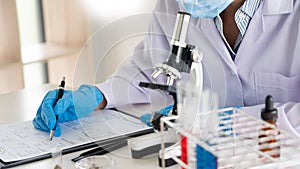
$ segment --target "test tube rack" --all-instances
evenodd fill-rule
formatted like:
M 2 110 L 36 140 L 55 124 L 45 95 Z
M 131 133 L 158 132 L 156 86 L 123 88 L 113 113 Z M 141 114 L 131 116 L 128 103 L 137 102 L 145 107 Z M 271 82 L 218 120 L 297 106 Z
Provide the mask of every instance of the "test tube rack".
M 191 163 L 186 164 L 179 158 L 175 156 L 171 158 L 184 168 L 189 169 L 216 168 L 220 169 L 235 168 L 239 169 L 246 168 L 258 169 L 267 168 L 299 168 L 300 164 L 300 138 L 264 121 L 248 114 L 237 108 L 227 108 L 225 109 L 217 110 L 204 113 L 199 113 L 195 121 L 197 128 L 197 134 L 192 129 L 188 130 L 184 129 L 178 122 L 179 116 L 175 116 L 165 117 L 161 119 L 161 129 L 168 127 L 175 130 L 180 135 L 187 137 L 188 140 L 196 145 L 194 148 L 195 156 L 190 158 Z M 165 168 L 164 159 L 164 154 L 171 149 L 170 148 L 166 149 L 164 145 L 164 136 L 162 133 L 161 138 L 162 142 L 161 146 L 162 168 Z M 272 149 L 280 147 L 279 151 L 280 155 L 279 157 L 274 157 L 274 152 Z M 269 141 L 273 139 L 278 140 L 267 144 L 259 144 L 264 141 Z M 263 148 L 269 148 L 269 151 L 262 151 Z M 267 127 L 272 130 L 262 130 L 262 128 L 266 128 Z M 262 134 L 266 136 L 262 138 L 258 136 Z M 212 123 L 217 123 L 217 125 L 212 125 Z M 210 165 L 205 167 L 205 163 Z M 273 134 L 277 132 L 277 136 Z

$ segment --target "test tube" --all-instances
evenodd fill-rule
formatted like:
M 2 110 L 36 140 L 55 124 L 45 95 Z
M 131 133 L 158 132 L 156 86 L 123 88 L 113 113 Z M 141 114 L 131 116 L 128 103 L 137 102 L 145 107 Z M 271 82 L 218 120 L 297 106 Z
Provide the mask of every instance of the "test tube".
M 57 147 L 53 148 L 51 150 L 51 155 L 52 159 L 51 164 L 53 164 L 53 167 L 51 168 L 58 169 L 62 169 L 62 152 L 61 148 Z
M 178 122 L 181 128 L 187 133 L 191 133 L 193 129 L 195 122 L 195 120 L 199 111 L 199 107 L 201 92 L 200 88 L 198 88 L 195 84 L 190 81 L 181 81 L 178 83 L 177 90 L 177 97 L 178 101 L 177 106 L 179 118 L 178 117 Z M 181 161 L 188 165 L 189 166 L 195 166 L 196 164 L 190 159 L 195 158 L 191 156 L 193 156 L 193 152 L 195 152 L 194 148 L 195 148 L 194 144 L 190 144 L 190 143 L 189 139 L 184 135 L 186 134 L 181 134 L 181 138 L 180 142 L 181 146 Z M 184 167 L 181 168 L 184 169 Z

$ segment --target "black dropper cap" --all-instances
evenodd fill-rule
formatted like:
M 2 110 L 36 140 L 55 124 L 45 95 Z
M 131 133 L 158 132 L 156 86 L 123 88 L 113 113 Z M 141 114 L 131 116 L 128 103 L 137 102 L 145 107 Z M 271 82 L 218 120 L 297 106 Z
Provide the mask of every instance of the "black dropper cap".
M 278 112 L 276 108 L 274 108 L 274 104 L 273 97 L 270 95 L 268 95 L 265 100 L 265 109 L 264 107 L 261 111 L 261 117 L 264 121 L 268 121 L 272 120 L 272 121 L 276 122 L 276 121 L 278 117 Z

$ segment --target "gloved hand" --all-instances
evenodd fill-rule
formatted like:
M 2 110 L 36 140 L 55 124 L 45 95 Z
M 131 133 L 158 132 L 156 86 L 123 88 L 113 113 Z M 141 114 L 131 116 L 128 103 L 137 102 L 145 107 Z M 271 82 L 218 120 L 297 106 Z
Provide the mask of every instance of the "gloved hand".
M 64 90 L 64 94 L 62 98 L 55 104 L 56 100 L 56 97 L 58 90 L 53 90 L 48 92 L 44 98 L 37 112 L 36 116 L 33 121 L 34 127 L 40 130 L 48 132 L 54 128 L 56 123 L 56 119 L 55 115 L 58 115 L 58 123 L 74 120 L 78 118 L 88 116 L 91 112 L 97 108 L 98 104 L 103 101 L 103 96 L 99 89 L 93 86 L 87 85 L 81 85 L 77 91 Z M 57 125 L 54 136 L 61 136 L 61 130 L 59 125 Z
M 233 0 L 177 0 L 178 3 L 189 13 L 194 17 L 205 18 L 213 18 L 220 14 L 223 10 L 233 2 Z
M 152 127 L 152 125 L 150 121 L 153 114 L 148 113 L 143 115 L 140 117 L 140 120 L 146 124 L 150 127 Z M 164 116 L 168 116 L 169 112 L 172 110 L 174 105 L 170 105 L 166 107 L 161 109 L 158 111 L 155 112 L 161 114 Z

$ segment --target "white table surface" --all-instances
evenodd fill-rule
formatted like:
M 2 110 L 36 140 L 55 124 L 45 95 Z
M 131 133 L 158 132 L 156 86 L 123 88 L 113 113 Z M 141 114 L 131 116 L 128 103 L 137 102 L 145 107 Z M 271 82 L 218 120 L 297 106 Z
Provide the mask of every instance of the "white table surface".
M 55 85 L 47 84 L 41 86 L 28 89 L 25 89 L 10 93 L 0 95 L 0 124 L 12 123 L 25 121 L 30 120 L 32 120 L 35 116 L 37 110 L 44 96 L 47 92 L 48 90 L 53 89 L 59 85 Z
M 46 84 L 48 85 L 45 85 L 30 89 L 24 89 L 16 92 L 0 95 L 0 124 L 3 124 L 19 122 L 31 120 L 35 117 L 36 111 L 42 100 L 44 96 L 48 90 L 53 89 L 57 87 L 57 85 Z M 159 169 L 158 163 L 157 156 L 150 157 L 142 159 L 132 159 L 130 156 L 130 150 L 128 146 L 125 147 L 110 153 L 108 155 L 116 161 L 116 169 L 125 169 L 129 168 L 146 169 Z M 27 164 L 16 167 L 13 168 L 17 169 L 52 169 L 53 162 L 52 159 L 47 159 Z M 131 112 L 138 112 L 134 115 L 140 115 L 153 109 L 157 109 L 161 106 L 150 106 L 127 106 L 122 109 Z M 75 152 L 63 156 L 63 169 L 70 169 L 75 168 L 73 163 L 70 159 L 78 156 L 81 152 Z M 179 168 L 178 166 L 170 168 Z

